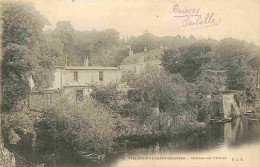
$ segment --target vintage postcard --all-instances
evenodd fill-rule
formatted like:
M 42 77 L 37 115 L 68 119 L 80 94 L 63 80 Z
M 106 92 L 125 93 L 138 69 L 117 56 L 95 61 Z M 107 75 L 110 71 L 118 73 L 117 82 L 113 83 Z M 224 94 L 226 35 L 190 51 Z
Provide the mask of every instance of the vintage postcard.
M 9 0 L 1 0 L 0 5 L 0 73 L 0 98 L 1 120 L 0 143 L 0 167 L 154 167 L 260 167 L 260 161 L 260 0 L 254 0 Z

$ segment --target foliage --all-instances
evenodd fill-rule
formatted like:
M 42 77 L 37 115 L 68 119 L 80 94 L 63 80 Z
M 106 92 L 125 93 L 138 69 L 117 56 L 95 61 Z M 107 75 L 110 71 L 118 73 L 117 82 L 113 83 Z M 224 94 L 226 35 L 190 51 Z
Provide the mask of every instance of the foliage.
M 228 88 L 228 89 L 233 90 L 248 91 L 252 87 L 249 75 L 250 66 L 248 66 L 248 60 L 249 60 L 254 57 L 257 53 L 257 47 L 254 46 L 247 43 L 243 41 L 236 40 L 231 38 L 228 38 L 221 41 L 218 46 L 216 53 L 218 56 L 218 60 L 219 64 L 222 69 L 227 70 L 226 75 L 227 79 L 226 80 L 226 84 Z M 253 66 L 252 63 L 251 66 Z
M 146 30 L 143 34 L 137 37 L 132 37 L 130 40 L 131 45 L 134 52 L 143 52 L 145 47 L 145 46 L 149 49 L 151 50 L 157 48 L 159 44 L 158 37 L 157 37 L 153 35 L 147 31 Z
M 63 56 L 63 60 L 62 64 L 65 65 L 65 60 L 67 57 L 67 64 L 75 66 L 83 66 L 83 61 L 87 56 L 89 59 L 89 64 L 93 66 L 99 65 L 100 66 L 115 66 L 120 64 L 122 60 L 125 56 L 123 55 L 125 51 L 125 46 L 122 47 L 123 42 L 119 39 L 119 33 L 114 29 L 108 29 L 99 32 L 94 30 L 92 31 L 78 31 L 73 28 L 69 21 L 59 21 L 56 25 L 55 30 L 47 32 L 49 35 L 60 42 L 64 46 L 62 50 Z M 58 63 L 58 61 L 55 62 Z
M 43 28 L 47 21 L 44 17 L 29 4 L 24 2 L 7 2 L 2 4 L 1 8 L 2 12 L 3 31 L 2 36 L 3 58 L 2 74 L 3 96 L 3 104 L 2 109 L 5 111 L 9 111 L 22 100 L 28 97 L 30 91 L 28 78 L 31 76 L 36 80 L 36 89 L 42 89 L 50 86 L 50 85 L 53 80 L 53 73 L 52 75 L 53 67 L 52 60 L 47 56 L 43 55 L 40 46 L 41 33 Z
M 68 59 L 68 64 L 75 66 L 79 66 L 83 65 L 83 61 L 82 61 L 85 57 L 89 57 L 90 65 L 95 66 L 119 66 L 124 58 L 128 56 L 129 47 L 130 45 L 134 53 L 143 52 L 146 45 L 149 51 L 150 50 L 163 46 L 172 49 L 182 46 L 194 43 L 197 41 L 195 37 L 191 36 L 188 38 L 179 36 L 173 37 L 169 36 L 165 37 L 158 37 L 153 35 L 146 30 L 142 35 L 134 37 L 120 39 L 119 36 L 120 36 L 118 31 L 114 29 L 108 29 L 101 31 L 91 30 L 93 31 L 78 31 L 73 28 L 69 21 L 59 21 L 56 25 L 56 29 L 48 32 L 51 36 L 58 39 L 64 46 L 63 52 L 64 58 L 67 57 Z M 210 39 L 206 39 L 205 41 L 215 46 L 217 41 Z
M 36 136 L 36 134 L 34 128 L 34 124 L 39 121 L 41 120 L 41 113 L 35 112 L 33 112 L 27 108 L 25 101 L 21 101 L 13 110 L 12 112 L 2 114 L 2 124 L 4 129 L 9 133 L 9 137 L 16 137 L 15 131 L 23 132 L 25 134 L 33 134 L 35 138 Z M 7 141 L 5 141 L 5 143 L 10 143 Z
M 26 159 L 31 159 L 33 156 L 33 151 L 36 147 L 36 137 L 37 135 L 34 127 L 35 123 L 39 122 L 41 119 L 41 113 L 37 112 L 33 112 L 29 110 L 27 106 L 26 101 L 20 101 L 13 109 L 13 110 L 9 112 L 5 112 L 1 114 L 2 125 L 2 129 L 4 142 L 6 146 L 14 151 L 19 154 L 25 156 Z M 25 149 L 26 151 L 26 155 L 24 154 Z
M 26 110 L 28 109 L 24 103 L 17 106 L 15 113 L 7 113 L 3 115 L 3 119 L 5 136 L 5 142 L 6 144 L 21 153 L 24 139 L 24 134 L 28 134 L 28 143 L 26 147 L 28 150 L 30 145 L 33 149 L 27 152 L 36 155 L 33 157 L 27 157 L 32 161 L 36 161 L 42 163 L 49 164 L 64 160 L 69 156 L 74 157 L 78 156 L 79 151 L 85 151 L 91 153 L 95 152 L 104 153 L 108 151 L 112 152 L 114 141 L 115 138 L 127 132 L 129 124 L 127 119 L 123 118 L 119 115 L 112 111 L 107 109 L 99 103 L 89 98 L 85 98 L 83 101 L 77 102 L 69 100 L 67 97 L 59 96 L 55 96 L 51 105 L 45 106 L 38 105 L 38 111 L 34 110 Z M 31 104 L 38 103 L 37 98 L 34 98 L 37 100 Z M 11 143 L 11 141 L 16 141 L 16 143 Z M 19 142 L 19 138 L 23 140 Z
M 76 31 L 68 21 L 61 21 L 56 24 L 56 30 L 42 31 L 43 27 L 49 22 L 29 4 L 22 2 L 6 2 L 1 6 L 1 17 L 3 24 L 2 44 L 3 56 L 3 108 L 5 112 L 2 117 L 5 144 L 22 152 L 23 147 L 30 147 L 31 154 L 35 153 L 35 161 L 51 164 L 55 164 L 57 160 L 62 161 L 68 157 L 76 157 L 79 151 L 104 153 L 113 149 L 115 138 L 133 133 L 151 133 L 162 134 L 188 132 L 198 127 L 198 122 L 207 122 L 212 117 L 223 115 L 221 108 L 223 106 L 221 97 L 217 95 L 225 85 L 230 90 L 239 90 L 241 94 L 237 98 L 238 102 L 243 95 L 252 96 L 253 90 L 249 74 L 251 70 L 259 70 L 259 47 L 252 44 L 234 39 L 225 39 L 219 42 L 212 39 L 197 40 L 193 35 L 188 38 L 179 36 L 173 37 L 157 37 L 146 31 L 142 35 L 125 40 L 120 40 L 120 34 L 114 29 L 108 29 L 101 31 Z M 56 96 L 51 104 L 44 104 L 42 94 L 36 97 L 30 94 L 29 80 L 31 76 L 35 82 L 35 89 L 41 92 L 50 86 L 54 78 L 54 65 L 64 66 L 67 60 L 68 65 L 83 66 L 83 59 L 88 57 L 92 66 L 119 66 L 124 58 L 128 56 L 129 44 L 135 53 L 142 52 L 145 46 L 150 50 L 163 46 L 168 48 L 163 55 L 162 62 L 164 70 L 148 64 L 140 74 L 136 74 L 132 71 L 124 73 L 122 77 L 122 83 L 110 83 L 106 85 L 90 85 L 92 99 L 86 98 L 79 102 L 72 101 L 65 97 Z M 192 119 L 180 125 L 176 124 L 176 118 L 192 116 Z M 127 85 L 129 89 L 126 94 L 121 88 L 122 85 Z M 39 110 L 35 111 L 36 106 Z
M 190 82 L 194 82 L 198 76 L 202 73 L 203 70 L 211 60 L 210 54 L 212 49 L 209 45 L 202 43 L 198 43 L 194 44 L 181 47 L 175 50 L 169 50 L 165 52 L 162 58 L 162 64 L 166 71 L 176 74 L 181 74 L 184 79 Z
M 27 80 L 29 76 L 24 74 L 29 72 L 32 68 L 32 65 L 25 60 L 30 51 L 28 49 L 26 46 L 20 46 L 16 44 L 10 44 L 9 46 L 5 48 L 4 53 L 4 57 L 2 67 L 2 74 L 3 96 L 2 108 L 4 112 L 5 111 L 9 110 L 13 107 L 18 104 L 18 102 L 24 99 L 28 96 L 29 92 L 29 85 L 28 80 Z
M 150 104 L 148 103 L 142 103 L 134 102 L 132 103 L 128 103 L 124 105 L 121 113 L 124 117 L 128 117 L 133 119 L 140 125 L 151 125 L 154 120 L 155 120 L 156 116 L 156 114 L 154 110 Z
M 48 108 L 43 110 L 42 121 L 38 122 L 35 126 L 37 134 L 37 149 L 39 153 L 43 152 L 49 155 L 54 154 L 57 156 L 68 156 L 73 155 L 75 156 L 77 151 L 82 150 L 89 152 L 99 152 L 112 151 L 113 139 L 118 136 L 122 133 L 119 127 L 123 127 L 123 129 L 127 127 L 127 121 L 121 118 L 120 115 L 106 109 L 98 103 L 93 100 L 86 98 L 82 101 L 77 103 L 70 101 L 66 97 L 62 97 L 55 100 L 52 106 Z
M 49 43 L 47 47 L 47 41 L 42 40 L 34 50 L 32 54 L 34 56 L 30 58 L 33 59 L 37 59 L 35 60 L 29 60 L 29 61 L 34 63 L 33 66 L 33 68 L 31 72 L 32 78 L 34 82 L 34 89 L 38 90 L 39 91 L 43 91 L 43 90 L 48 88 L 51 87 L 54 80 L 54 74 L 53 74 L 55 70 L 54 63 L 53 53 L 50 53 L 51 49 Z
M 190 36 L 188 39 L 187 37 L 178 35 L 173 37 L 174 36 L 169 36 L 159 37 L 152 34 L 146 30 L 142 35 L 138 36 L 133 36 L 127 39 L 127 44 L 131 45 L 134 52 L 135 53 L 142 52 L 144 51 L 144 47 L 147 46 L 148 50 L 152 50 L 157 48 L 160 47 L 166 47 L 169 49 L 175 49 L 182 46 L 187 45 L 189 45 L 194 43 L 198 40 L 193 36 Z M 207 39 L 206 41 L 215 45 L 218 42 L 212 39 Z
M 91 92 L 90 96 L 97 101 L 103 104 L 111 109 L 111 110 L 120 112 L 121 107 L 121 103 L 123 103 L 126 97 L 124 92 L 120 90 L 120 83 L 115 82 L 111 82 L 106 85 L 91 84 L 90 86 Z
M 44 31 L 42 35 L 40 40 L 41 42 L 41 48 L 43 55 L 45 55 L 51 58 L 54 62 L 56 66 L 63 66 L 65 63 L 64 49 L 64 45 L 59 38 L 57 38 L 49 32 Z
M 176 74 L 170 74 L 161 69 L 151 65 L 146 65 L 145 70 L 138 74 L 134 74 L 130 71 L 127 73 L 123 74 L 122 79 L 123 82 L 127 83 L 130 88 L 128 92 L 128 99 L 130 103 L 124 106 L 123 113 L 139 122 L 151 127 L 154 133 L 168 133 L 170 128 L 174 127 L 174 119 L 181 115 L 194 115 L 196 119 L 197 109 L 196 104 L 192 105 L 189 99 L 193 99 L 192 95 L 196 96 L 190 92 L 194 92 L 190 84 L 185 81 L 180 75 Z
M 22 2 L 7 2 L 2 4 L 1 8 L 2 12 L 3 30 L 2 39 L 3 47 L 5 47 L 10 44 L 14 43 L 18 45 L 24 45 L 32 47 L 33 46 L 35 41 L 37 41 L 40 37 L 40 33 L 46 23 L 48 23 L 45 17 L 43 16 L 37 11 L 28 3 Z
M 248 62 L 249 66 L 253 67 L 252 68 L 252 69 L 256 69 L 259 68 L 260 64 L 260 52 L 259 50 L 258 54 L 251 58 Z
M 140 73 L 140 75 L 136 74 L 133 75 L 131 72 L 127 73 L 122 76 L 122 81 L 128 84 L 130 88 L 134 89 L 129 92 L 128 96 L 130 100 L 136 99 L 140 99 L 141 103 L 142 102 L 150 103 L 153 107 L 159 107 L 160 111 L 163 112 L 173 112 L 178 110 L 172 110 L 173 108 L 178 106 L 180 104 L 185 100 L 184 97 L 185 92 L 184 88 L 180 85 L 173 82 L 171 76 L 167 74 L 164 70 L 160 70 L 156 67 L 151 65 L 146 65 L 145 70 Z M 178 79 L 181 80 L 181 78 Z

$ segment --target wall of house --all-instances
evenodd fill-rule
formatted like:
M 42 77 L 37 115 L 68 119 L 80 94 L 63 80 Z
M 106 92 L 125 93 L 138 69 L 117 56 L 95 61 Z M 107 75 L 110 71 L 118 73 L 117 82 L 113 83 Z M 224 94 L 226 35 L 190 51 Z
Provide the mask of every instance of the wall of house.
M 56 68 L 55 72 L 54 73 L 55 78 L 53 84 L 53 86 L 49 89 L 62 89 L 64 84 L 66 80 L 66 78 L 65 69 L 63 68 Z
M 62 92 L 72 100 L 74 100 L 78 97 L 77 94 L 79 95 L 78 91 L 83 90 L 82 94 L 83 96 L 87 96 L 91 93 L 87 84 L 93 82 L 102 84 L 106 84 L 112 81 L 119 81 L 121 78 L 121 70 L 116 68 L 109 69 L 104 67 L 105 68 L 99 68 L 95 69 L 90 67 L 85 69 L 81 67 L 73 69 L 67 69 L 63 67 L 56 67 L 56 69 L 54 73 L 55 78 L 53 84 L 53 86 L 47 89 L 45 89 L 44 93 L 41 98 L 42 102 L 46 105 L 47 104 L 51 104 L 52 98 L 52 94 L 58 93 L 58 94 Z M 99 81 L 99 72 L 103 70 L 103 81 Z M 74 72 L 78 72 L 78 81 L 74 81 Z M 33 85 L 33 80 L 31 80 L 31 85 Z M 37 95 L 37 92 L 32 92 L 36 95 Z
M 84 84 L 94 82 L 101 83 L 101 81 L 99 79 L 99 71 L 103 71 L 103 79 L 102 83 L 106 84 L 109 82 L 113 81 L 120 80 L 121 76 L 121 71 L 119 70 L 92 70 L 86 69 L 88 70 L 66 70 L 66 81 L 71 82 L 75 81 L 74 80 L 74 72 L 78 71 L 78 83 L 84 85 Z

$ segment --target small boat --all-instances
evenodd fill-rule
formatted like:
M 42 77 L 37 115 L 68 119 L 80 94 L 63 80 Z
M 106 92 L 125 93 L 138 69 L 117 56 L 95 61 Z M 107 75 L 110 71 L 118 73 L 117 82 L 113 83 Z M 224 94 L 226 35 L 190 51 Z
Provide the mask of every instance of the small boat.
M 105 156 L 104 154 L 92 153 L 87 152 L 82 150 L 81 150 L 77 152 L 79 153 L 78 154 L 81 159 L 86 162 L 91 163 L 99 163 L 103 161 L 104 161 L 105 157 Z
M 250 110 L 246 111 L 245 110 L 244 115 L 252 115 L 254 113 Z
M 224 123 L 229 122 L 233 119 L 229 117 L 230 118 L 223 118 L 223 119 L 216 122 L 220 123 Z
M 210 122 L 215 122 L 219 120 L 219 118 L 217 117 L 213 118 L 212 119 L 211 117 Z
M 249 119 L 249 121 L 260 121 L 260 119 L 255 119 L 251 118 L 253 119 Z

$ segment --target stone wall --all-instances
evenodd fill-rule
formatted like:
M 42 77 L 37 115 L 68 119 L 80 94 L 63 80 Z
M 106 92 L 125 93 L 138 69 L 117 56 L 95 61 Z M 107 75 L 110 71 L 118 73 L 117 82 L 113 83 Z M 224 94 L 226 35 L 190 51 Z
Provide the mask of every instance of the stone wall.
M 240 115 L 240 113 L 237 103 L 234 98 L 234 94 L 224 94 L 223 97 L 223 108 L 224 118 L 235 117 Z

